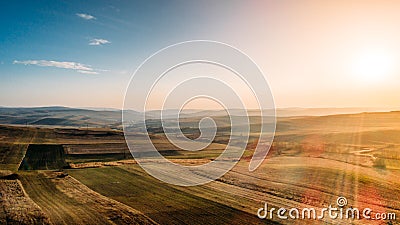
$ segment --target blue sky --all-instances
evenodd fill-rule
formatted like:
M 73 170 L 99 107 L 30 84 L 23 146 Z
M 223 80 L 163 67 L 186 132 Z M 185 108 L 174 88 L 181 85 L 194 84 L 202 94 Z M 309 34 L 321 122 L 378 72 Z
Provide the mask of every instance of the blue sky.
M 399 101 L 398 88 L 399 83 L 398 74 L 400 28 L 399 4 L 395 2 L 365 1 L 342 1 L 330 2 L 306 0 L 301 3 L 297 1 L 174 1 L 1 1 L 0 6 L 0 106 L 30 106 L 61 105 L 77 107 L 121 107 L 124 93 L 130 77 L 138 65 L 155 51 L 175 43 L 195 39 L 208 39 L 228 43 L 247 53 L 265 73 L 271 85 L 278 108 L 295 106 L 306 107 L 396 106 Z M 391 68 L 384 71 L 379 68 L 390 64 L 384 63 L 375 66 L 375 74 L 364 73 L 372 70 L 361 60 L 367 54 L 366 61 L 379 57 L 380 61 L 390 61 Z M 364 69 L 352 70 L 353 65 L 360 65 Z
M 197 38 L 206 38 L 208 32 L 212 32 L 209 26 L 205 26 L 212 18 L 215 3 L 209 2 L 198 3 L 182 1 L 50 1 L 12 1 L 1 3 L 0 25 L 0 57 L 1 97 L 0 105 L 11 106 L 52 105 L 89 106 L 101 106 L 120 107 L 122 101 L 121 95 L 125 90 L 127 83 L 131 74 L 140 62 L 159 49 L 176 42 Z M 71 67 L 76 67 L 85 69 L 67 69 Z M 223 7 L 222 3 L 216 7 Z
M 175 36 L 174 32 L 177 26 L 185 26 L 185 20 L 178 19 L 179 15 L 170 12 L 174 4 L 167 4 L 160 2 L 147 2 L 89 1 L 85 2 L 79 1 L 11 1 L 1 3 L 0 28 L 0 47 L 1 88 L 2 92 L 1 105 L 83 105 L 93 102 L 100 106 L 103 102 L 98 98 L 104 98 L 104 105 L 118 106 L 118 100 L 108 98 L 119 98 L 118 93 L 122 92 L 124 88 L 122 84 L 141 60 L 152 52 L 170 42 Z M 18 64 L 17 61 L 23 63 L 35 63 L 31 60 L 44 60 L 43 65 L 49 61 L 78 63 L 94 69 L 88 72 L 97 74 L 81 74 L 78 70 Z M 97 45 L 90 45 L 90 43 L 96 43 L 96 39 L 108 43 Z M 78 102 L 77 97 L 83 101 Z

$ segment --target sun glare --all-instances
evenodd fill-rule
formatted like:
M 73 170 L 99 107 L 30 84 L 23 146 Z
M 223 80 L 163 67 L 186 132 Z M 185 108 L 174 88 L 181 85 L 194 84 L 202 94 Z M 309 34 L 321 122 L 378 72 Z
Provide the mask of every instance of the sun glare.
M 361 81 L 372 81 L 376 82 L 382 80 L 389 75 L 392 69 L 392 59 L 388 53 L 382 52 L 365 52 L 356 59 L 353 65 L 353 72 L 357 77 Z

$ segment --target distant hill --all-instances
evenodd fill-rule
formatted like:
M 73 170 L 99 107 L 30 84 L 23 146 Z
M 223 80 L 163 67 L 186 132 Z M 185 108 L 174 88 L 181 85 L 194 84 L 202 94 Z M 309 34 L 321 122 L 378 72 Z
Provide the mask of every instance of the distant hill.
M 113 109 L 107 108 L 103 109 L 99 108 L 73 108 L 58 106 L 52 106 L 50 107 L 20 107 L 16 108 L 8 107 L 0 107 L 0 124 L 27 125 L 47 126 L 84 127 L 88 126 L 93 127 L 108 127 L 121 128 L 122 111 L 118 109 Z M 395 109 L 361 108 L 281 108 L 276 110 L 276 115 L 280 117 L 318 116 L 342 114 L 351 114 L 365 112 L 381 112 L 393 110 Z M 180 112 L 180 118 L 207 117 L 205 116 L 220 117 L 227 116 L 226 111 L 222 110 L 202 110 L 191 109 Z M 128 119 L 134 123 L 142 117 L 143 113 L 132 110 L 125 111 Z M 174 119 L 179 110 L 169 109 L 162 111 L 163 119 Z M 148 119 L 156 119 L 160 118 L 161 110 L 148 111 L 146 115 Z M 249 116 L 256 116 L 260 114 L 260 110 L 248 110 Z M 231 110 L 232 116 L 238 116 L 240 111 L 235 109 Z M 264 115 L 269 116 L 274 114 L 273 110 L 264 111 Z
M 99 127 L 104 126 L 121 126 L 121 110 L 111 111 L 100 111 L 94 110 L 63 107 L 48 107 L 26 108 L 12 108 L 2 107 L 0 110 L 0 124 L 31 125 L 45 125 L 78 127 L 83 126 Z M 137 118 L 140 113 L 133 111 L 128 111 L 132 118 Z

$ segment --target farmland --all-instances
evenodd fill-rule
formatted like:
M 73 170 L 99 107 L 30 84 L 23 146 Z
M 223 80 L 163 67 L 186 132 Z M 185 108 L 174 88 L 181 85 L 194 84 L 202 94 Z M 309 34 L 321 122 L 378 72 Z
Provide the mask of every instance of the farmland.
M 27 149 L 25 156 L 18 170 L 41 170 L 56 169 L 60 168 L 67 167 L 67 164 L 65 160 L 64 148 L 60 145 L 38 145 L 30 144 Z
M 132 207 L 142 212 L 161 224 L 181 223 L 188 224 L 253 224 L 261 223 L 252 214 L 230 207 L 220 203 L 191 194 L 170 185 L 165 185 L 141 171 L 136 165 L 133 170 L 128 170 L 124 167 L 120 168 L 96 168 L 90 169 L 69 171 L 71 175 L 84 182 L 87 186 L 100 193 Z M 193 218 L 199 218 L 194 221 Z
M 73 178 L 69 177 L 60 178 L 56 173 L 26 172 L 21 174 L 21 181 L 30 197 L 39 205 L 43 207 L 44 211 L 50 218 L 53 223 L 58 224 L 110 224 L 114 223 L 121 224 L 133 224 L 137 223 L 146 224 L 155 224 L 139 212 L 120 203 L 103 196 L 89 189 Z
M 23 188 L 21 182 L 17 180 L 6 180 L 2 179 L 0 182 L 1 199 L 0 204 L 1 208 L 0 213 L 0 223 L 3 224 L 51 224 L 50 220 L 47 216 L 35 202 L 25 193 Z
M 256 171 L 249 172 L 248 167 L 257 139 L 260 119 L 252 118 L 252 134 L 243 157 L 232 170 L 214 182 L 194 187 L 181 187 L 165 184 L 147 174 L 136 163 L 130 154 L 121 131 L 107 128 L 85 128 L 18 126 L 0 125 L 0 159 L 2 204 L 4 209 L 0 214 L 1 221 L 14 221 L 17 217 L 26 224 L 36 223 L 71 224 L 178 224 L 250 224 L 273 223 L 319 224 L 323 223 L 334 224 L 341 222 L 326 218 L 319 220 L 284 220 L 277 218 L 261 220 L 257 217 L 257 210 L 267 202 L 270 207 L 300 208 L 311 207 L 318 209 L 336 204 L 336 199 L 340 196 L 346 197 L 350 206 L 361 208 L 369 207 L 376 212 L 390 212 L 400 214 L 400 112 L 381 113 L 366 113 L 320 116 L 299 116 L 278 118 L 277 130 L 274 142 L 266 160 Z M 197 152 L 185 151 L 170 143 L 155 121 L 151 128 L 151 140 L 160 153 L 175 163 L 189 165 L 200 165 L 214 159 L 223 151 L 229 137 L 226 118 L 216 116 L 219 126 L 216 139 L 204 150 Z M 185 128 L 184 133 L 190 138 L 196 138 L 198 130 L 195 126 L 198 117 L 187 117 L 183 120 Z M 355 224 L 399 224 L 397 219 L 382 221 L 368 221 L 364 219 L 351 221 Z M 10 207 L 11 203 L 20 207 Z M 34 212 L 28 215 L 27 210 Z

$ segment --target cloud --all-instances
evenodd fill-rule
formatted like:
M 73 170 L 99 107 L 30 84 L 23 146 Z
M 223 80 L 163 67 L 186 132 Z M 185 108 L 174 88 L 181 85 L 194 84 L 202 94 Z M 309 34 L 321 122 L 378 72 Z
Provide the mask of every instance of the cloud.
M 81 18 L 85 19 L 86 20 L 90 20 L 95 19 L 97 18 L 93 16 L 88 14 L 81 13 L 77 13 L 76 15 Z
M 92 39 L 91 41 L 90 39 L 89 45 L 97 45 L 95 46 L 102 45 L 111 43 L 110 41 L 103 39 Z
M 100 74 L 98 72 L 94 71 L 81 70 L 77 70 L 77 72 L 84 74 Z
M 52 67 L 75 70 L 80 73 L 87 74 L 98 74 L 98 70 L 93 69 L 91 66 L 80 63 L 74 62 L 64 62 L 49 60 L 28 60 L 22 61 L 14 60 L 13 63 L 14 64 L 33 65 L 45 67 Z

